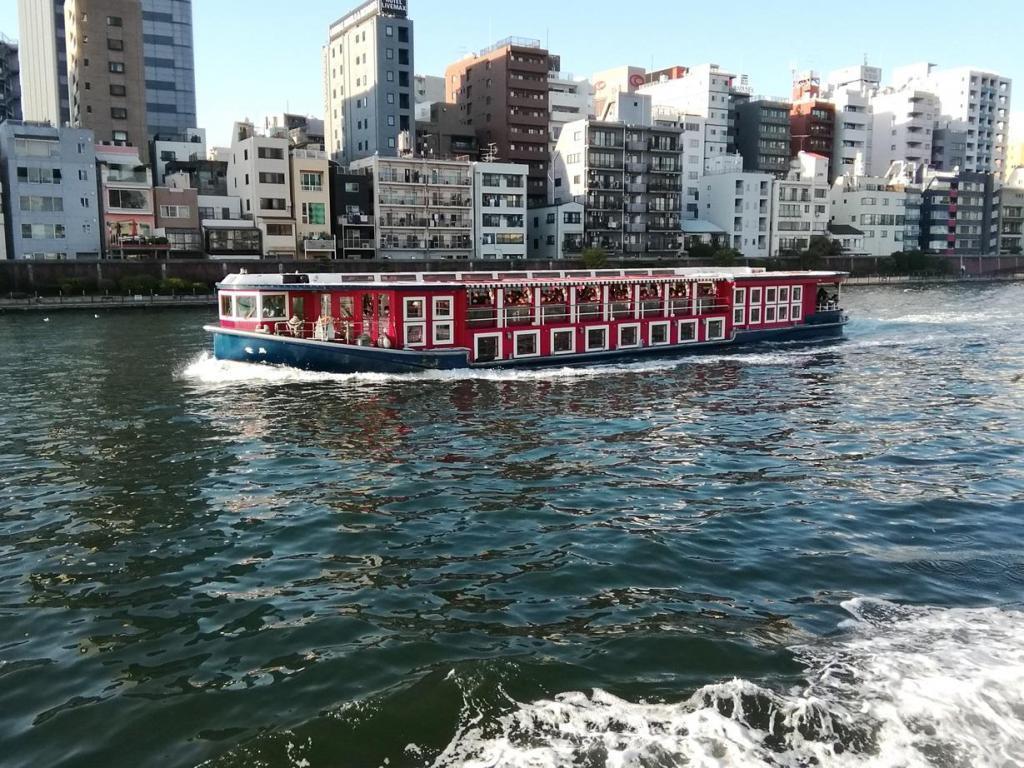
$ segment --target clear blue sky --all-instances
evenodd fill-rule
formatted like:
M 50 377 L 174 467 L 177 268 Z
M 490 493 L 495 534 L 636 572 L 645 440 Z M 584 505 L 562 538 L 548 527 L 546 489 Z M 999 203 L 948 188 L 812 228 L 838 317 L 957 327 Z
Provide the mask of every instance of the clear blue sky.
M 656 68 L 714 62 L 731 71 L 748 74 L 755 93 L 788 94 L 792 70 L 812 68 L 822 72 L 864 60 L 881 67 L 886 78 L 894 66 L 925 60 L 945 66 L 970 65 L 997 71 L 1015 80 L 1014 112 L 1024 121 L 1024 4 L 1019 0 L 990 0 L 965 6 L 962 0 L 932 0 L 928 3 L 882 0 L 835 3 L 784 0 L 716 2 L 681 0 L 510 0 L 469 4 L 461 0 L 409 0 L 410 16 L 415 22 L 416 73 L 441 75 L 447 64 L 504 36 L 536 37 L 561 56 L 563 70 L 586 77 L 598 70 L 622 64 Z M 207 130 L 211 144 L 226 144 L 233 120 L 248 116 L 254 120 L 286 110 L 322 116 L 320 50 L 329 24 L 358 3 L 347 0 L 305 0 L 285 4 L 263 0 L 193 0 L 199 121 Z M 17 39 L 16 2 L 0 0 L 0 32 Z

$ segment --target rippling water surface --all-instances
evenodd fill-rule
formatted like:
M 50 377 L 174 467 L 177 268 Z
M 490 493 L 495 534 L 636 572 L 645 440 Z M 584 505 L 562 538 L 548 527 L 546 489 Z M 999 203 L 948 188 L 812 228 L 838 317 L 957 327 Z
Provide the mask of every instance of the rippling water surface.
M 820 346 L 770 346 L 736 354 L 591 369 L 405 377 L 321 375 L 215 362 L 206 352 L 205 311 L 0 316 L 0 762 L 5 766 L 693 766 L 804 765 L 1009 766 L 1024 764 L 1024 340 L 1024 285 L 849 290 L 846 303 L 854 318 L 846 341 Z

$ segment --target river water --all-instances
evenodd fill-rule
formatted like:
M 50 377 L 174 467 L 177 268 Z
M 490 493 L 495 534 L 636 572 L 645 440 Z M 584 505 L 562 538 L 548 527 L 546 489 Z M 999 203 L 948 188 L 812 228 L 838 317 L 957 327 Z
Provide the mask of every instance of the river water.
M 0 763 L 4 766 L 759 766 L 1014 766 L 1024 764 L 1024 285 L 849 289 L 845 303 L 854 318 L 845 341 L 818 346 L 770 346 L 734 354 L 591 369 L 392 377 L 320 375 L 213 361 L 201 328 L 211 310 L 0 315 Z

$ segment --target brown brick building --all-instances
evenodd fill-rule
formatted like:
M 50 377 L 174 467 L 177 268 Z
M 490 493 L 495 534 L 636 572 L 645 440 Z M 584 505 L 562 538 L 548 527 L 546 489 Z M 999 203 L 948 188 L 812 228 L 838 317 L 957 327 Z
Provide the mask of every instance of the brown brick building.
M 465 58 L 449 66 L 445 74 L 446 101 L 460 106 L 460 118 L 475 132 L 482 154 L 494 143 L 498 161 L 529 165 L 527 188 L 527 202 L 530 207 L 546 204 L 550 158 L 548 135 L 550 112 L 548 92 L 549 53 L 536 41 L 508 37 L 474 56 Z
M 148 162 L 148 147 L 141 0 L 66 0 L 64 8 L 68 64 L 68 88 L 72 123 L 93 130 L 97 142 L 137 147 L 143 162 Z
M 800 77 L 794 81 L 793 92 L 793 102 L 790 112 L 790 134 L 791 156 L 795 158 L 800 151 L 822 155 L 828 159 L 831 168 L 834 148 L 835 104 L 819 99 L 819 79 L 812 73 Z

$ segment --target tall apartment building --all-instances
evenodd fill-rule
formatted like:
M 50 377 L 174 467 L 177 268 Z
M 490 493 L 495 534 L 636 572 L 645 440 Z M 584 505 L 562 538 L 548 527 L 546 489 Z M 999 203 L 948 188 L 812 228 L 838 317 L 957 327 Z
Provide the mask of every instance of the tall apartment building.
M 159 134 L 179 134 L 197 126 L 192 11 L 192 0 L 142 0 L 142 24 L 144 60 L 146 69 L 145 92 L 148 135 L 150 139 Z
M 69 103 L 72 123 L 93 130 L 98 143 L 137 147 L 143 163 L 148 160 L 148 144 L 141 6 L 137 0 L 67 0 L 64 4 L 67 42 Z
M 934 126 L 932 137 L 932 151 L 930 165 L 934 170 L 952 170 L 966 167 L 967 163 L 969 136 L 969 125 L 963 121 L 950 119 L 946 116 L 941 116 Z
M 137 34 L 132 26 L 124 39 L 142 46 L 144 65 L 144 98 L 147 139 L 159 133 L 179 133 L 185 129 L 195 127 L 196 113 L 191 0 L 141 0 L 142 27 Z M 73 119 L 69 78 L 68 35 L 72 34 L 81 43 L 81 36 L 90 34 L 78 29 L 80 19 L 68 18 L 65 0 L 19 0 L 19 27 L 24 49 L 22 62 L 25 111 L 27 119 L 63 124 Z M 96 12 L 126 18 L 138 13 L 140 0 L 108 0 L 105 11 L 98 5 Z M 78 8 L 88 14 L 90 10 L 79 0 Z M 92 78 L 98 77 L 97 71 L 92 69 Z M 90 67 L 95 67 L 90 54 Z
M 999 233 L 999 253 L 1019 255 L 1024 253 L 1024 188 L 1005 186 L 1000 190 Z
M 701 218 L 716 225 L 726 233 L 726 246 L 741 252 L 745 258 L 765 258 L 769 257 L 771 204 L 773 177 L 770 173 L 744 171 L 742 158 L 738 155 L 724 155 L 714 159 L 710 169 L 706 170 L 701 182 L 703 188 Z
M 921 189 L 907 172 L 907 164 L 896 163 L 884 177 L 873 177 L 846 175 L 839 177 L 832 186 L 830 196 L 832 224 L 843 224 L 856 228 L 862 233 L 861 250 L 866 255 L 885 258 L 894 252 L 914 250 L 919 247 L 920 229 Z
M 929 253 L 949 255 L 987 255 L 997 253 L 999 245 L 999 207 L 992 174 L 969 171 L 925 171 L 922 189 L 921 222 L 921 248 Z
M 809 71 L 795 80 L 792 95 L 793 101 L 790 113 L 790 129 L 791 155 L 795 156 L 800 150 L 822 155 L 828 158 L 831 167 L 833 163 L 835 116 L 836 110 L 835 105 L 821 97 L 820 81 L 815 73 Z
M 407 17 L 407 0 L 368 0 L 329 26 L 327 43 L 322 50 L 326 149 L 333 159 L 346 163 L 373 155 L 396 156 L 415 147 L 414 40 L 413 21 Z
M 564 126 L 554 154 L 551 195 L 556 202 L 573 200 L 585 205 L 584 229 L 586 246 L 602 247 L 610 253 L 637 255 L 645 253 L 663 255 L 678 253 L 681 246 L 682 184 L 683 167 L 680 143 L 681 131 L 677 128 L 630 123 L 581 120 Z
M 715 64 L 705 64 L 695 67 L 674 67 L 649 75 L 653 80 L 639 87 L 640 92 L 651 95 L 653 106 L 669 106 L 681 112 L 702 117 L 705 122 L 705 168 L 710 167 L 710 158 L 728 153 L 730 116 L 733 102 L 732 94 L 736 76 L 723 71 Z
M 18 0 L 19 36 L 21 45 L 20 58 L 23 114 L 26 120 L 50 123 L 55 126 L 65 125 L 71 120 L 68 92 L 68 75 L 64 10 L 64 0 Z
M 252 122 L 236 122 L 233 127 L 232 142 L 228 164 L 228 194 L 241 198 L 241 215 L 246 219 L 254 221 L 262 234 L 263 256 L 293 258 L 296 252 L 295 219 L 291 201 L 289 142 L 287 138 L 256 135 Z
M 376 156 L 352 162 L 349 171 L 369 175 L 372 184 L 376 222 L 376 249 L 378 258 L 401 260 L 408 259 L 469 259 L 474 251 L 473 228 L 472 168 L 470 161 L 451 161 L 416 158 L 393 158 Z
M 96 160 L 93 135 L 90 130 L 8 120 L 0 124 L 0 174 L 6 200 L 6 258 L 52 260 L 99 258 L 101 252 L 100 207 L 97 195 Z
M 445 73 L 447 102 L 459 104 L 464 121 L 475 130 L 481 150 L 485 151 L 493 143 L 499 161 L 529 165 L 527 200 L 529 207 L 546 204 L 550 157 L 548 134 L 550 116 L 548 78 L 550 63 L 548 51 L 542 48 L 539 41 L 519 38 L 506 38 L 472 56 L 468 56 L 448 66 Z
M 0 122 L 7 119 L 18 120 L 22 119 L 19 53 L 18 45 L 0 34 Z
M 994 173 L 1000 175 L 1004 172 L 1008 138 L 1012 83 L 1010 79 L 993 72 L 962 67 L 941 70 L 933 64 L 920 63 L 895 70 L 893 79 L 896 86 L 919 89 L 934 94 L 941 104 L 941 115 L 967 123 L 967 141 L 964 170 Z
M 149 166 L 143 164 L 138 147 L 103 144 L 96 144 L 97 173 L 99 184 L 104 243 L 104 257 L 111 258 L 154 256 L 168 251 L 167 246 L 154 243 L 156 220 L 152 172 Z
M 306 258 L 327 259 L 334 258 L 336 254 L 336 241 L 332 231 L 330 172 L 328 159 L 324 150 L 311 148 L 293 148 L 290 152 L 291 197 L 296 223 L 297 252 Z
M 835 106 L 835 116 L 832 160 L 830 164 L 831 181 L 845 174 L 866 175 L 871 171 L 871 151 L 873 136 L 873 110 L 871 99 L 874 92 L 880 87 L 881 68 L 859 65 L 829 72 L 821 96 Z
M 790 114 L 791 103 L 762 97 L 738 105 L 735 114 L 735 139 L 738 152 L 742 155 L 744 170 L 754 172 L 769 173 L 782 178 L 789 172 L 791 155 Z
M 687 220 L 695 220 L 700 216 L 699 206 L 701 187 L 700 181 L 705 169 L 705 122 L 703 117 L 679 112 L 671 107 L 659 106 L 652 108 L 652 125 L 676 128 L 681 131 L 680 140 L 683 156 L 683 204 L 682 219 Z
M 329 165 L 330 172 L 331 206 L 333 217 L 332 230 L 336 239 L 337 253 L 342 259 L 369 259 L 374 257 L 376 245 L 373 205 L 373 195 L 372 176 L 359 173 L 351 173 L 339 164 L 331 161 Z
M 787 251 L 800 251 L 806 249 L 812 236 L 825 236 L 830 216 L 830 208 L 828 174 L 828 160 L 822 156 L 800 151 L 792 162 L 789 173 L 782 179 L 776 179 L 773 189 L 771 224 L 770 256 L 776 257 Z
M 934 126 L 940 115 L 940 101 L 934 94 L 914 88 L 886 88 L 872 96 L 872 120 L 871 175 L 876 176 L 884 175 L 893 162 L 903 161 L 924 165 L 931 161 Z
M 476 162 L 472 164 L 474 226 L 474 256 L 478 259 L 525 259 L 527 255 L 526 235 L 527 231 L 526 216 L 527 212 L 526 189 L 528 174 L 527 166 L 509 163 Z

